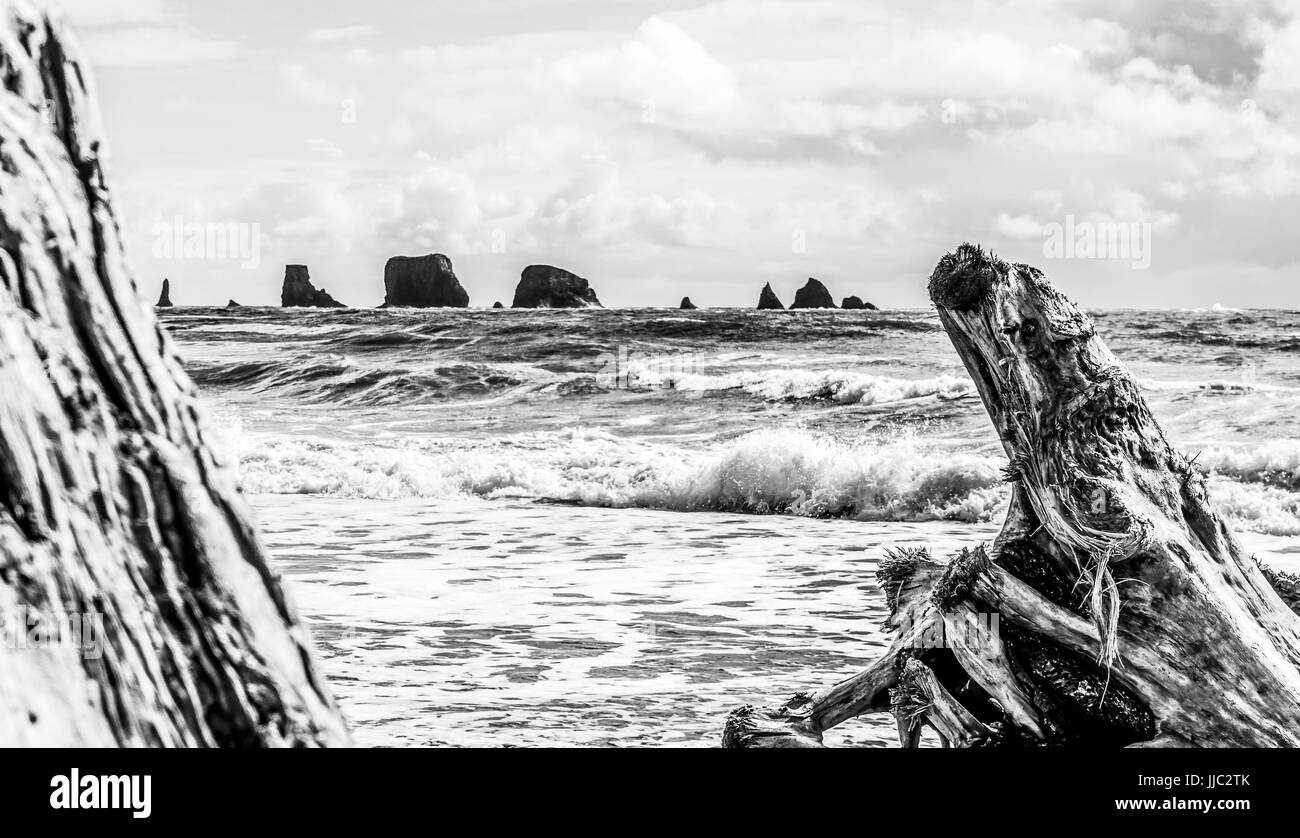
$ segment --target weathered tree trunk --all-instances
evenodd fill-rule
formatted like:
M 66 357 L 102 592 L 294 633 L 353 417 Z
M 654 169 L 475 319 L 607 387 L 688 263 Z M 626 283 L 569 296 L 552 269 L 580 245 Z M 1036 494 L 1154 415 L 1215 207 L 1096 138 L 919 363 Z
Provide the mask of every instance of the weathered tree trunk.
M 929 288 L 943 325 L 975 383 L 1007 452 L 1013 496 L 1005 526 L 991 546 L 966 550 L 942 565 L 920 550 L 894 551 L 879 568 L 897 637 L 889 652 L 866 672 L 817 695 L 801 694 L 777 709 L 741 708 L 729 717 L 723 743 L 733 747 L 818 746 L 824 730 L 864 712 L 895 712 L 903 745 L 915 745 L 923 723 L 953 746 L 1090 744 L 1243 747 L 1300 745 L 1300 621 L 1295 612 L 1297 579 L 1262 570 L 1243 550 L 1207 496 L 1205 481 L 1189 459 L 1170 447 L 1130 375 L 1099 339 L 1089 318 L 1029 266 L 1002 262 L 967 244 L 939 262 Z
M 151 310 L 138 300 L 122 249 L 105 171 L 105 148 L 87 70 L 68 31 L 22 0 L 0 0 L 0 610 L 6 642 L 0 645 L 0 746 L 347 745 L 349 735 L 316 664 L 309 639 L 268 566 L 228 466 L 212 454 L 194 389 Z M 53 643 L 52 627 L 84 617 L 81 643 Z

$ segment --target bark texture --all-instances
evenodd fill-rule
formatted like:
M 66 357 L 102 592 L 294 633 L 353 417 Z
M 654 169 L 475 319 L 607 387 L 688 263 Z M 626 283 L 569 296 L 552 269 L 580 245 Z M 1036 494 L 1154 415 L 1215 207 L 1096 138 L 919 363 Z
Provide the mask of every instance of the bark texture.
M 16 620 L 54 620 L 65 614 L 98 614 L 103 622 L 98 651 L 40 642 L 24 648 L 0 643 L 0 746 L 231 746 L 348 744 L 349 735 L 316 664 L 310 640 L 267 563 L 230 469 L 205 443 L 206 425 L 192 385 L 150 307 L 140 301 L 124 258 L 106 172 L 106 152 L 88 72 L 74 39 L 61 22 L 22 0 L 0 0 L 0 579 L 0 614 L 11 631 Z
M 729 717 L 723 744 L 740 747 L 820 745 L 823 731 L 862 712 L 893 712 L 903 745 L 916 745 L 921 726 L 928 725 L 950 746 L 1073 745 L 1247 747 L 1300 745 L 1300 620 L 1295 612 L 1297 579 L 1262 569 L 1241 547 L 1208 496 L 1204 478 L 1189 458 L 1170 446 L 1127 369 L 1109 352 L 1086 315 L 1029 265 L 1005 263 L 970 244 L 941 259 L 930 280 L 930 293 L 946 330 L 975 383 L 1008 455 L 1006 478 L 1015 487 L 1007 519 L 996 540 L 938 563 L 923 550 L 894 551 L 880 566 L 879 577 L 890 604 L 894 646 L 868 671 L 819 694 L 803 694 L 775 709 L 741 708 Z

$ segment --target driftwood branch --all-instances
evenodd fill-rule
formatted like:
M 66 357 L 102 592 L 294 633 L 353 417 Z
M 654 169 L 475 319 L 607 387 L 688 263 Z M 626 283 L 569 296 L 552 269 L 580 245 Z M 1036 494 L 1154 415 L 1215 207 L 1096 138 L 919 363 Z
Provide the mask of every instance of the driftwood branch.
M 1108 351 L 1088 317 L 1030 266 L 1005 263 L 968 244 L 940 260 L 929 284 L 942 323 L 972 378 L 1006 450 L 1013 499 L 1001 533 L 987 549 L 977 546 L 939 564 L 918 550 L 891 554 L 878 571 L 890 607 L 895 643 L 868 671 L 779 715 L 746 707 L 733 714 L 723 743 L 741 748 L 761 744 L 741 734 L 745 720 L 759 718 L 772 730 L 793 726 L 805 741 L 821 742 L 822 732 L 856 714 L 894 711 L 904 746 L 917 744 L 920 724 L 929 724 L 952 746 L 1101 744 L 1159 746 L 1300 746 L 1300 587 L 1295 578 L 1263 569 L 1243 550 L 1208 496 L 1205 480 L 1188 459 L 1170 446 L 1129 371 Z M 940 643 L 913 630 L 941 628 Z
M 893 710 L 899 730 L 900 742 L 905 748 L 914 748 L 919 744 L 922 725 L 927 724 L 934 729 L 945 747 L 973 747 L 996 736 L 994 731 L 974 717 L 942 684 L 931 669 L 913 657 L 904 664 L 898 685 L 893 692 Z
M 0 746 L 345 745 L 350 739 L 317 665 L 309 639 L 266 560 L 231 471 L 207 444 L 206 422 L 193 387 L 151 310 L 140 302 L 123 253 L 107 172 L 106 150 L 88 70 L 68 29 L 22 0 L 0 0 L 0 393 L 0 614 L 9 633 L 19 624 L 44 626 L 32 642 L 0 644 Z M 77 625 L 77 644 L 54 628 Z
M 943 566 L 931 560 L 924 550 L 893 552 L 880 569 L 879 577 L 891 606 L 891 617 L 886 626 L 897 633 L 890 649 L 865 671 L 816 694 L 800 693 L 778 707 L 769 710 L 747 705 L 729 715 L 723 736 L 723 746 L 740 748 L 771 747 L 821 747 L 823 732 L 864 713 L 889 711 L 891 707 L 890 690 L 898 684 L 899 659 L 907 650 L 920 647 L 942 632 L 943 618 L 929 598 L 929 586 L 943 573 Z

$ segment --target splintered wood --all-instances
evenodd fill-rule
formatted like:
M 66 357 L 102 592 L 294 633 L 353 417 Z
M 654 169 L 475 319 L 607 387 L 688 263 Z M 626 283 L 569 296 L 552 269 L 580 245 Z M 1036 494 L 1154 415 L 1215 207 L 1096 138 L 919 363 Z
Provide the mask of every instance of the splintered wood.
M 942 258 L 930 279 L 930 292 L 943 325 L 972 379 L 1005 448 L 1013 494 L 1006 522 L 992 545 L 969 548 L 942 564 L 917 549 L 893 551 L 879 567 L 879 578 L 891 610 L 892 647 L 864 673 L 819 693 L 803 694 L 772 710 L 745 706 L 729 716 L 722 741 L 729 747 L 820 746 L 823 731 L 863 713 L 894 712 L 902 745 L 915 746 L 926 724 L 949 746 L 1066 745 L 1256 747 L 1300 745 L 1300 619 L 1294 611 L 1298 579 L 1263 569 L 1243 550 L 1208 496 L 1205 479 L 1188 458 L 1170 446 L 1129 371 L 1108 351 L 1088 316 L 1029 265 L 1006 263 L 970 244 Z

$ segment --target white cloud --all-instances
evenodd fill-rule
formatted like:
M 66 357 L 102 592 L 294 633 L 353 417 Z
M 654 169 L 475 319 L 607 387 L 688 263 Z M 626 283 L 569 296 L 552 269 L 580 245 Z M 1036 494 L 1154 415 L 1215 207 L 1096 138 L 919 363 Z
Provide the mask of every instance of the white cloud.
M 1044 237 L 1045 223 L 1028 215 L 1011 216 L 1006 213 L 999 213 L 994 225 L 994 232 L 1007 238 L 1019 240 L 1040 240 Z
M 285 62 L 280 65 L 279 72 L 281 79 L 294 95 L 306 101 L 321 104 L 339 104 L 346 98 L 357 98 L 327 76 L 316 73 L 303 63 L 295 62 Z
M 164 0 L 59 0 L 56 5 L 70 22 L 80 28 L 103 26 L 118 26 L 159 23 L 169 21 L 174 17 Z
M 312 43 L 331 43 L 348 42 L 366 39 L 372 37 L 379 32 L 375 25 L 354 25 L 345 27 L 331 28 L 317 28 L 309 30 L 305 36 L 305 40 Z
M 1259 86 L 1262 90 L 1272 92 L 1293 93 L 1300 92 L 1300 18 L 1295 18 L 1279 29 L 1269 30 L 1267 41 L 1260 60 L 1260 71 Z
M 239 57 L 243 51 L 242 45 L 230 40 L 205 38 L 185 28 L 165 25 L 154 26 L 150 25 L 93 29 L 89 29 L 82 39 L 93 64 L 98 67 L 210 62 L 215 61 L 226 61 Z
M 187 23 L 175 4 L 166 0 L 59 0 L 53 4 L 78 31 L 93 63 L 98 67 L 147 65 L 189 62 L 199 63 L 232 59 L 242 54 L 243 47 L 233 39 L 206 36 Z
M 774 109 L 781 128 L 795 135 L 832 137 L 847 133 L 866 132 L 890 133 L 899 131 L 915 124 L 927 116 L 927 109 L 918 103 L 900 104 L 888 100 L 869 106 L 801 100 L 776 102 Z
M 737 103 L 738 95 L 734 73 L 680 27 L 661 17 L 652 17 L 641 24 L 633 38 L 618 47 L 568 55 L 555 62 L 551 70 L 559 83 L 587 95 L 610 98 L 639 109 L 646 109 L 647 119 L 656 120 L 662 115 L 696 117 L 722 114 Z
M 372 11 L 369 24 L 305 32 L 300 20 L 280 19 L 258 36 L 278 44 L 275 53 L 209 70 L 208 88 L 142 92 L 126 117 L 150 128 L 149 142 L 137 141 L 135 171 L 119 170 L 118 178 L 165 179 L 149 143 L 192 122 L 212 138 L 189 136 L 193 168 L 237 170 L 260 188 L 239 216 L 264 218 L 280 245 L 327 255 L 332 248 L 377 254 L 419 250 L 482 255 L 502 232 L 513 254 L 549 252 L 613 266 L 653 264 L 654 276 L 754 277 L 761 268 L 849 276 L 869 265 L 896 288 L 897 302 L 924 303 L 919 276 L 942 250 L 965 238 L 993 237 L 1035 259 L 1044 221 L 1145 220 L 1161 229 L 1161 255 L 1148 280 L 1177 275 L 1179 253 L 1213 262 L 1295 264 L 1300 248 L 1285 223 L 1300 199 L 1300 27 L 1278 3 L 1162 0 L 1136 5 L 1113 0 L 936 0 L 925 8 L 900 0 L 866 5 L 852 0 L 720 0 L 626 24 L 621 16 L 507 26 L 485 15 L 419 29 L 415 12 Z M 162 3 L 114 1 L 126 21 L 89 35 L 152 27 L 209 45 L 231 30 L 168 14 Z M 269 62 L 281 85 L 262 101 L 222 99 L 228 84 L 257 91 Z M 182 92 L 204 105 L 165 125 L 155 103 Z M 362 90 L 367 95 L 356 125 L 341 125 L 334 108 Z M 1098 305 L 1125 299 L 1129 289 L 1117 283 Z M 805 235 L 807 253 L 791 251 L 795 232 Z
M 329 140 L 321 138 L 312 138 L 308 140 L 308 144 L 313 151 L 331 157 L 342 158 L 345 154 L 344 150 Z

